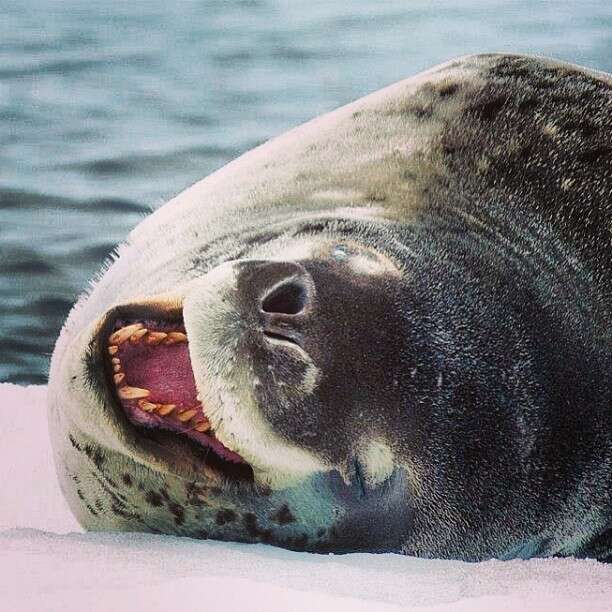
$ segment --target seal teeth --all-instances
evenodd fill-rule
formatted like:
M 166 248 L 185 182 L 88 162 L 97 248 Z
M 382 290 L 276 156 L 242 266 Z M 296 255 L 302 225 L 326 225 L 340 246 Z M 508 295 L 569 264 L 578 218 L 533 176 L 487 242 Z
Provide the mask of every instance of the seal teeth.
M 136 323 L 123 327 L 113 333 L 109 338 L 109 344 L 114 345 L 120 345 L 131 337 L 136 332 L 140 330 L 144 327 L 142 323 Z
M 190 420 L 192 418 L 198 413 L 198 409 L 188 409 L 178 414 L 177 417 L 180 422 L 186 422 Z
M 130 336 L 130 342 L 134 343 L 138 343 L 142 337 L 146 335 L 148 333 L 148 329 L 144 328 L 137 331 Z
M 135 399 L 146 398 L 150 396 L 150 391 L 146 389 L 139 388 L 135 387 L 125 386 L 118 389 L 119 398 L 128 400 L 131 399 Z
M 185 333 L 179 332 L 169 332 L 163 342 L 166 345 L 174 344 L 176 343 L 187 342 L 187 337 Z
M 146 337 L 145 342 L 150 345 L 156 345 L 161 343 L 169 334 L 162 332 L 152 332 L 150 331 Z
M 211 429 L 211 425 L 208 419 L 204 418 L 204 419 L 200 421 L 195 425 L 194 429 L 199 432 L 205 432 Z
M 174 404 L 162 404 L 158 410 L 158 414 L 162 416 L 166 416 L 172 413 L 176 407 L 176 405 Z
M 158 404 L 146 401 L 141 399 L 138 403 L 139 408 L 140 408 L 144 411 L 149 413 L 154 412 L 156 412 L 160 406 L 160 404 Z
M 120 327 L 109 336 L 107 351 L 111 357 L 110 362 L 114 373 L 113 378 L 118 396 L 122 400 L 137 400 L 137 405 L 139 409 L 147 413 L 166 417 L 170 415 L 190 428 L 185 431 L 194 430 L 201 433 L 212 431 L 212 425 L 204 415 L 202 410 L 200 394 L 197 394 L 197 405 L 180 408 L 175 404 L 156 403 L 150 400 L 151 393 L 150 389 L 128 386 L 120 357 L 121 345 L 127 342 L 134 344 L 143 343 L 150 346 L 165 345 L 171 345 L 188 342 L 188 336 L 182 331 L 157 331 L 149 329 L 141 321 Z

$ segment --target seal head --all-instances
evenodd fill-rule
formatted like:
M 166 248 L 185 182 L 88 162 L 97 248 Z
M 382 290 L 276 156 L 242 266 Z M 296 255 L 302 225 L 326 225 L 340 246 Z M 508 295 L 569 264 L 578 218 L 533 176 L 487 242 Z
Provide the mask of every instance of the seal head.
M 75 515 L 89 529 L 150 531 L 216 539 L 260 542 L 309 551 L 398 551 L 420 556 L 470 559 L 579 555 L 604 559 L 611 555 L 612 401 L 612 202 L 611 77 L 553 61 L 517 56 L 486 55 L 455 60 L 376 93 L 266 143 L 184 192 L 142 222 L 67 320 L 52 358 L 49 421 L 60 483 Z

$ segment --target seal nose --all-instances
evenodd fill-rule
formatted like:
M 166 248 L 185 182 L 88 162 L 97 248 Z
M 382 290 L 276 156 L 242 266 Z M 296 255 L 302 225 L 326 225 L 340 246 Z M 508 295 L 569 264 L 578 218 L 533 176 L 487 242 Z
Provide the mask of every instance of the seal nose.
M 247 310 L 255 311 L 265 334 L 281 337 L 295 342 L 299 341 L 301 327 L 313 308 L 315 293 L 314 283 L 310 274 L 301 264 L 294 262 L 264 261 L 244 261 L 241 266 L 238 282 L 239 293 Z
M 283 280 L 272 289 L 263 299 L 260 305 L 260 309 L 262 313 L 274 315 L 277 314 L 290 316 L 299 314 L 303 312 L 307 304 L 308 298 L 308 291 L 306 286 L 300 279 L 292 278 L 288 278 Z

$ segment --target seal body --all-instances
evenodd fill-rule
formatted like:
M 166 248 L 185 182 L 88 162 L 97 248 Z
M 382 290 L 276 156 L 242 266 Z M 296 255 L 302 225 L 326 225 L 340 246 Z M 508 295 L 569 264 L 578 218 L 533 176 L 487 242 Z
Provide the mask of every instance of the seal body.
M 612 556 L 612 81 L 609 75 L 554 61 L 521 56 L 483 55 L 457 59 L 387 88 L 293 130 L 248 153 L 186 191 L 141 222 L 69 316 L 53 354 L 49 393 L 49 421 L 59 479 L 72 509 L 85 527 L 100 530 L 136 530 L 270 544 L 311 551 L 395 551 L 420 556 L 473 560 L 557 555 Z

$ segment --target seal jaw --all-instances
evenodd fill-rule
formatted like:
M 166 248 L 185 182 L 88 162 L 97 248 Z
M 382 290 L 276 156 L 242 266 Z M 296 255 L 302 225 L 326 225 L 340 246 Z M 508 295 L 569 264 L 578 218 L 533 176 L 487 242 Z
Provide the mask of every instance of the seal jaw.
M 117 413 L 127 418 L 120 420 L 128 427 L 135 427 L 135 440 L 155 438 L 158 447 L 169 436 L 174 437 L 173 443 L 185 443 L 193 447 L 197 445 L 196 454 L 204 457 L 204 472 L 218 480 L 225 478 L 233 481 L 253 481 L 252 468 L 237 454 L 218 440 L 200 400 L 195 384 L 189 353 L 187 334 L 182 321 L 181 309 L 158 309 L 147 304 L 143 310 L 137 305 L 113 310 L 108 315 L 98 335 L 97 342 L 105 370 L 105 386 Z

